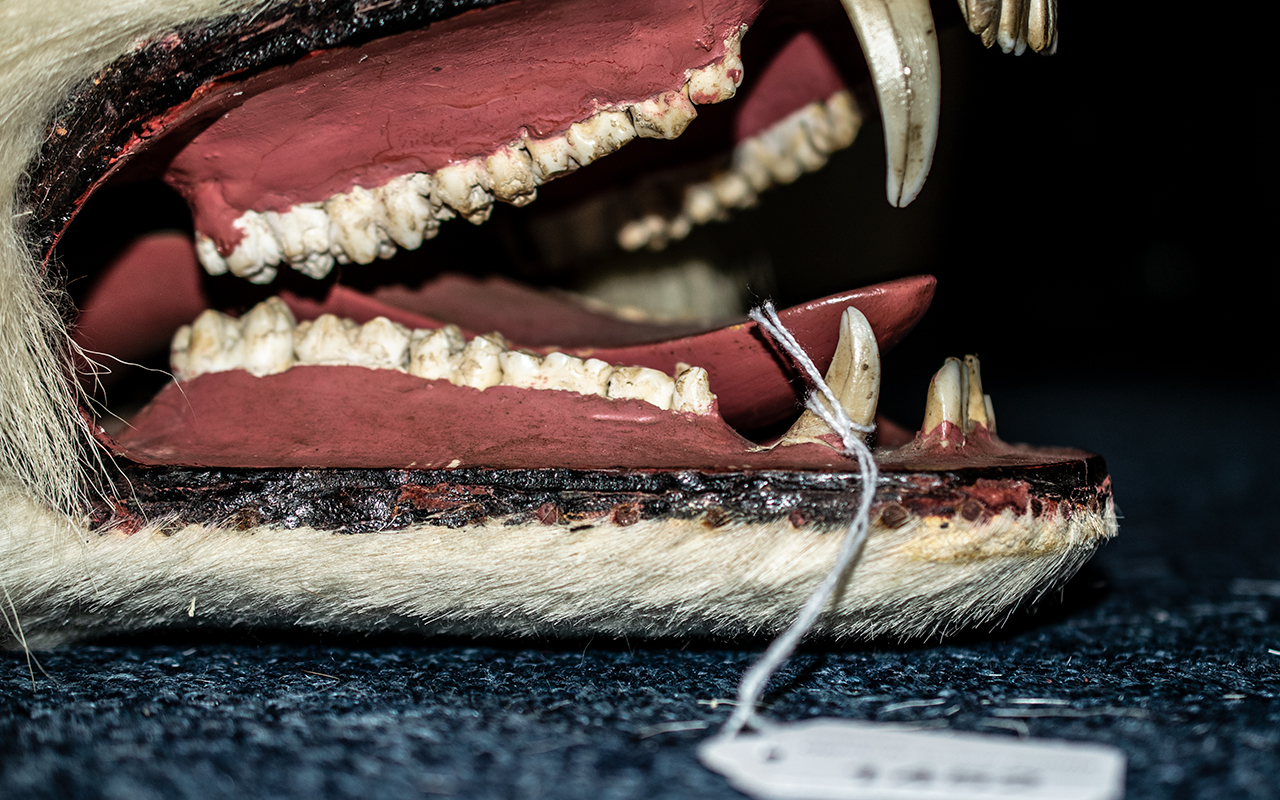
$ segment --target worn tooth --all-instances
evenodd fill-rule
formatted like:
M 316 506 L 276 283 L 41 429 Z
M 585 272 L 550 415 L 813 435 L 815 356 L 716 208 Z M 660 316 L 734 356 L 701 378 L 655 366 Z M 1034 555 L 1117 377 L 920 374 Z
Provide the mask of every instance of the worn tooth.
M 1002 4 L 1000 9 L 996 40 L 1004 53 L 1014 53 L 1019 56 L 1024 52 L 1027 42 L 1027 5 L 1026 0 L 1006 0 Z
M 217 276 L 226 274 L 228 270 L 227 263 L 218 251 L 216 243 L 212 239 L 197 231 L 195 235 L 195 247 L 198 260 L 209 275 Z
M 188 354 L 192 332 L 191 325 L 182 325 L 174 334 L 171 340 L 170 353 L 170 371 L 177 380 L 184 380 L 189 377 Z
M 293 337 L 296 322 L 290 308 L 278 297 L 271 297 L 255 306 L 241 318 L 243 346 L 242 367 L 257 377 L 287 371 L 295 362 Z
M 825 376 L 825 380 L 849 418 L 855 425 L 868 426 L 874 422 L 878 401 L 881 372 L 878 345 L 873 331 L 865 316 L 857 308 L 849 307 L 842 313 L 838 343 Z M 830 426 L 811 411 L 805 410 L 782 439 L 781 444 L 793 444 L 808 441 L 817 441 L 819 436 L 832 433 Z
M 352 343 L 358 332 L 358 327 L 352 320 L 339 318 L 331 314 L 324 314 L 313 321 L 300 323 L 294 332 L 294 349 L 299 364 L 343 365 L 350 363 Z
M 611 399 L 636 399 L 643 400 L 664 410 L 669 410 L 672 406 L 674 391 L 674 379 L 665 373 L 648 367 L 616 367 L 609 379 L 605 395 Z
M 930 167 L 937 138 L 941 86 L 936 32 L 928 0 L 842 0 L 867 59 L 879 104 L 885 132 L 885 146 L 888 165 L 886 184 L 889 203 L 904 207 L 914 199 L 922 187 Z
M 408 348 L 410 340 L 410 332 L 408 328 L 379 315 L 360 327 L 352 341 L 348 363 L 370 368 L 403 370 L 407 366 Z
M 570 146 L 564 134 L 544 139 L 525 139 L 525 146 L 530 155 L 534 170 L 541 183 L 545 183 L 553 179 L 574 171 L 580 166 L 573 158 Z
M 679 137 L 697 115 L 696 108 L 684 91 L 669 91 L 649 98 L 630 107 L 629 112 L 637 136 L 643 138 L 673 139 Z
M 995 42 L 997 24 L 1002 0 L 958 0 L 960 8 L 970 31 L 980 36 L 984 46 L 989 47 Z
M 984 408 L 989 433 L 994 437 L 997 433 L 996 424 L 996 418 L 994 414 L 993 406 L 991 398 L 989 394 L 983 396 Z
M 493 333 L 474 337 L 465 347 L 459 355 L 457 365 L 451 379 L 456 385 L 467 386 L 481 390 L 489 388 L 500 383 L 502 379 L 500 356 L 507 348 L 501 336 Z
M 270 283 L 275 277 L 277 273 L 276 267 L 281 259 L 279 244 L 263 216 L 254 211 L 246 211 L 232 225 L 243 233 L 241 241 L 226 259 L 227 268 L 233 274 L 256 284 Z
M 370 264 L 379 256 L 384 240 L 377 221 L 381 215 L 378 201 L 372 191 L 356 185 L 350 192 L 337 194 L 325 201 L 324 208 L 330 219 L 331 252 L 340 262 L 345 258 L 357 264 Z
M 1057 31 L 1057 0 L 1030 0 L 1030 5 L 1028 9 L 1026 26 L 1027 34 L 1027 44 L 1036 52 L 1052 53 L 1056 49 Z
M 478 225 L 488 220 L 492 208 L 493 196 L 489 189 L 491 185 L 491 179 L 484 166 L 484 162 L 477 158 L 443 167 L 435 173 L 436 195 L 441 202 L 456 210 L 458 214 L 473 224 Z
M 724 42 L 725 52 L 720 60 L 700 68 L 688 70 L 686 88 L 690 99 L 693 103 L 701 105 L 720 103 L 733 97 L 744 76 L 743 64 L 740 55 L 741 40 L 747 29 L 747 25 L 742 25 L 739 30 Z
M 467 344 L 457 326 L 447 325 L 437 330 L 416 330 L 411 334 L 408 371 L 413 375 L 426 379 L 451 379 L 459 356 Z
M 434 216 L 430 198 L 434 185 L 432 176 L 421 173 L 412 173 L 395 178 L 374 190 L 378 212 L 377 223 L 395 243 L 408 250 L 414 250 L 421 246 L 424 239 L 434 237 L 438 222 Z
M 331 246 L 330 235 L 331 221 L 319 203 L 293 206 L 288 212 L 266 212 L 263 216 L 279 242 L 282 258 L 296 270 L 316 279 L 324 278 L 333 267 L 334 259 L 329 251 Z
M 507 350 L 498 355 L 502 371 L 502 384 L 520 388 L 542 388 L 544 380 L 542 365 L 543 359 L 535 354 L 523 351 Z
M 705 415 L 711 413 L 715 398 L 709 387 L 709 376 L 705 368 L 680 365 L 674 381 L 674 386 L 672 408 L 679 412 Z
M 612 153 L 636 137 L 636 131 L 626 111 L 606 110 L 598 112 L 589 119 L 572 124 L 566 134 L 566 140 L 573 158 L 581 167 Z
M 953 431 L 942 431 L 944 436 L 948 433 L 957 434 L 963 431 L 965 396 L 963 391 L 967 376 L 966 372 L 959 359 L 948 358 L 941 369 L 934 375 L 930 382 L 922 431 L 925 435 L 929 435 L 945 423 L 953 427 Z
M 986 411 L 979 361 L 976 356 L 968 355 L 964 359 L 966 374 L 966 388 L 964 429 L 966 434 L 978 426 L 990 428 L 990 424 Z
M 186 366 L 183 377 L 190 379 L 205 373 L 226 371 L 240 368 L 243 361 L 243 344 L 239 320 L 211 309 L 207 309 L 199 315 L 192 325 L 186 349 Z
M 535 199 L 538 182 L 534 172 L 531 156 L 522 142 L 516 142 L 500 148 L 485 160 L 485 167 L 490 177 L 493 195 L 499 200 L 518 206 L 524 206 Z
M 614 369 L 612 365 L 599 359 L 583 359 L 559 352 L 552 352 L 542 360 L 541 369 L 546 388 L 577 392 L 586 395 L 605 395 Z

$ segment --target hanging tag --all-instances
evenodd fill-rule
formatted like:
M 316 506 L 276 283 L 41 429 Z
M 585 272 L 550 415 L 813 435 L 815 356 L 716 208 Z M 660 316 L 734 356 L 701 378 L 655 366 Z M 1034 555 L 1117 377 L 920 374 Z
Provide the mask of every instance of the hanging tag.
M 724 775 L 735 788 L 759 800 L 981 800 L 1024 798 L 1031 800 L 1118 800 L 1124 796 L 1125 756 L 1114 747 L 1059 741 L 1023 741 L 988 735 L 945 731 L 912 731 L 878 723 L 822 719 L 774 726 L 765 733 L 713 738 L 700 745 L 699 758 L 706 767 Z

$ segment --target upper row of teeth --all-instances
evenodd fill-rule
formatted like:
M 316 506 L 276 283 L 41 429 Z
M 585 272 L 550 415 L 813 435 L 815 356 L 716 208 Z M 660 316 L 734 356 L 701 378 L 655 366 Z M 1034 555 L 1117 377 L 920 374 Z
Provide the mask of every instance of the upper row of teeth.
M 849 91 L 839 90 L 822 102 L 815 101 L 792 113 L 763 131 L 740 142 L 734 149 L 729 168 L 708 180 L 690 184 L 684 188 L 680 211 L 670 218 L 661 214 L 649 214 L 625 224 L 619 231 L 617 241 L 625 250 L 636 250 L 645 247 L 660 249 L 669 242 L 684 239 L 694 226 L 726 218 L 729 211 L 756 206 L 759 193 L 775 185 L 791 184 L 803 174 L 820 170 L 832 154 L 853 144 L 862 122 L 862 115 Z
M 441 222 L 460 216 L 477 225 L 487 220 L 495 200 L 521 206 L 535 199 L 537 187 L 614 152 L 636 137 L 676 139 L 696 116 L 695 104 L 718 103 L 733 96 L 744 74 L 739 49 L 744 26 L 725 42 L 725 56 L 710 65 L 687 71 L 683 89 L 656 94 L 639 103 L 601 110 L 588 119 L 572 124 L 565 133 L 541 140 L 524 136 L 485 156 L 454 163 L 431 173 L 407 173 L 373 189 L 358 186 L 320 202 L 297 204 L 284 212 L 248 210 L 232 223 L 243 238 L 225 258 L 209 236 L 196 232 L 196 254 L 207 272 L 216 276 L 228 272 L 260 285 L 273 281 L 282 262 L 313 278 L 324 278 L 336 263 L 370 264 L 375 258 L 390 258 L 399 247 L 414 249 L 437 234 Z
M 426 379 L 439 379 L 481 390 L 499 385 L 575 392 L 615 399 L 639 399 L 665 410 L 702 414 L 710 414 L 714 402 L 705 368 L 680 365 L 674 376 L 646 367 L 612 365 L 596 358 L 583 359 L 556 351 L 544 356 L 511 348 L 499 333 L 481 335 L 467 341 L 456 326 L 413 330 L 380 316 L 362 325 L 327 314 L 299 324 L 283 300 L 273 297 L 256 306 L 239 319 L 207 309 L 192 324 L 178 329 L 171 344 L 171 367 L 178 380 L 188 380 L 205 373 L 242 369 L 260 377 L 285 371 L 297 365 L 335 365 L 398 370 Z

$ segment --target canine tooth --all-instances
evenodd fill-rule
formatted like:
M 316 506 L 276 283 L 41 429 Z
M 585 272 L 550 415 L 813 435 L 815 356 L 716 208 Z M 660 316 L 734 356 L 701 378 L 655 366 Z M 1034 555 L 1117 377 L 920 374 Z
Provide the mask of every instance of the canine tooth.
M 700 68 L 688 70 L 686 88 L 690 99 L 693 103 L 701 105 L 720 103 L 733 97 L 742 81 L 744 73 L 740 52 L 741 40 L 747 29 L 745 24 L 733 35 L 724 41 L 725 52 L 722 58 L 718 61 Z
M 571 124 L 566 134 L 566 140 L 573 158 L 581 167 L 612 153 L 636 137 L 636 131 L 626 111 L 606 110 L 598 112 L 589 119 Z
M 683 91 L 669 91 L 649 98 L 630 107 L 630 115 L 637 136 L 643 138 L 673 139 L 679 137 L 697 115 L 696 108 Z
M 513 143 L 500 148 L 485 160 L 485 168 L 490 176 L 493 194 L 498 199 L 516 206 L 524 206 L 536 198 L 537 179 L 534 173 L 532 159 L 523 143 Z
M 577 169 L 579 165 L 572 157 L 570 146 L 565 135 L 561 135 L 543 139 L 525 139 L 525 146 L 530 155 L 534 170 L 542 184 L 562 174 L 567 174 Z
M 611 399 L 640 399 L 667 411 L 672 407 L 674 391 L 674 379 L 665 373 L 650 368 L 634 367 L 619 367 L 614 370 L 608 381 L 606 396 Z
M 348 360 L 349 364 L 381 369 L 405 369 L 407 362 L 407 356 L 410 339 L 410 333 L 407 327 L 379 316 L 360 326 L 351 342 Z
M 253 375 L 260 377 L 285 371 L 292 367 L 295 361 L 293 340 L 296 321 L 288 306 L 278 297 L 271 297 L 255 306 L 241 318 L 243 346 L 242 367 Z
M 886 186 L 889 202 L 897 207 L 909 204 L 919 192 L 929 171 L 937 137 L 941 86 L 936 31 L 928 0 L 842 0 L 867 59 L 879 104 L 885 132 L 885 146 L 888 165 Z
M 967 355 L 964 359 L 966 374 L 966 386 L 964 432 L 969 434 L 978 424 L 990 429 L 990 424 L 986 411 L 986 404 L 981 377 L 979 360 L 974 355 Z
M 411 333 L 408 370 L 410 374 L 426 379 L 452 379 L 457 358 L 467 344 L 458 327 L 451 325 L 447 325 L 437 330 L 416 330 Z
M 243 346 L 240 321 L 212 309 L 205 309 L 192 324 L 186 354 L 186 368 L 183 376 L 189 379 L 205 373 L 226 371 L 240 368 L 243 360 Z
M 233 274 L 256 284 L 270 283 L 277 274 L 276 266 L 281 260 L 279 244 L 266 221 L 261 215 L 254 211 L 245 211 L 232 225 L 243 233 L 241 241 L 226 259 L 228 270 Z
M 197 257 L 203 267 L 208 274 L 214 276 L 222 275 L 227 273 L 228 267 L 226 262 L 218 251 L 216 243 L 212 239 L 197 231 L 195 235 L 195 246 Z
M 378 222 L 380 214 L 379 204 L 373 192 L 357 185 L 350 192 L 337 194 L 325 201 L 324 208 L 330 219 L 330 251 L 342 262 L 342 256 L 357 264 L 370 264 L 379 256 L 383 238 Z
M 430 199 L 434 186 L 432 176 L 421 173 L 412 173 L 395 178 L 374 190 L 378 211 L 378 223 L 390 238 L 397 244 L 409 250 L 417 249 L 425 239 L 434 236 L 439 223 L 435 220 Z
M 507 347 L 501 337 L 494 334 L 475 336 L 465 347 L 459 355 L 457 365 L 450 379 L 455 384 L 483 390 L 500 383 L 502 379 L 502 369 L 499 356 Z
M 345 365 L 351 362 L 352 342 L 358 331 L 358 327 L 352 320 L 339 318 L 331 314 L 324 314 L 313 321 L 300 323 L 294 332 L 294 349 L 299 364 Z
M 708 372 L 703 368 L 682 366 L 674 380 L 673 409 L 680 412 L 702 415 L 710 413 L 715 398 L 710 389 Z
M 967 377 L 959 359 L 948 358 L 941 369 L 931 379 L 928 394 L 922 431 L 926 434 L 931 433 L 944 423 L 949 423 L 959 431 L 963 431 L 964 413 L 964 383 Z
M 435 173 L 436 195 L 441 202 L 449 206 L 470 222 L 478 225 L 488 220 L 492 208 L 493 196 L 490 192 L 491 180 L 481 159 L 472 159 L 442 168 Z
M 867 319 L 857 308 L 849 307 L 842 313 L 838 343 L 825 376 L 826 381 L 849 418 L 855 425 L 866 426 L 873 424 L 878 403 L 881 369 L 877 342 Z M 818 436 L 831 433 L 831 427 L 814 413 L 806 409 L 784 436 L 781 444 L 791 444 L 815 440 Z

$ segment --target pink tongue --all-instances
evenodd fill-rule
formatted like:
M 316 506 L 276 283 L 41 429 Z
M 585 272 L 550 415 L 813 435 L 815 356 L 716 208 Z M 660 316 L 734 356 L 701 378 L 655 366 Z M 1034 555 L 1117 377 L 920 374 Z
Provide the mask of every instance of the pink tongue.
M 139 463 L 224 467 L 340 467 L 429 468 L 454 466 L 607 468 L 684 467 L 826 467 L 841 461 L 835 451 L 814 444 L 761 453 L 724 423 L 744 428 L 760 427 L 796 413 L 801 383 L 792 384 L 792 370 L 751 321 L 721 329 L 656 344 L 573 350 L 615 363 L 650 366 L 671 373 L 679 361 L 706 367 L 722 413 L 700 416 L 662 411 L 642 401 L 618 401 L 566 392 L 523 390 L 500 386 L 481 391 L 395 372 L 351 367 L 297 367 L 280 374 L 257 379 L 240 370 L 203 375 L 180 386 L 170 384 L 132 422 L 115 449 Z M 839 315 L 852 304 L 866 315 L 884 350 L 902 337 L 921 316 L 933 294 L 934 278 L 917 276 L 831 297 L 786 310 L 779 316 L 824 371 L 836 347 Z M 384 305 L 382 314 L 415 327 L 435 327 L 440 323 Z

